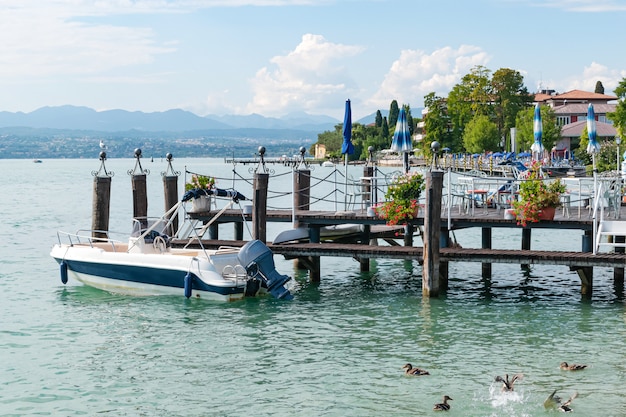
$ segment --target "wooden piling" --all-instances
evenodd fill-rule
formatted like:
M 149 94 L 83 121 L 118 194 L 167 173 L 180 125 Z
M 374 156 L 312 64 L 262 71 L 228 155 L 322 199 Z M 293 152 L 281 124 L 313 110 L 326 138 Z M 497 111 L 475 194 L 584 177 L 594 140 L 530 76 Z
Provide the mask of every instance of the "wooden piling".
M 265 243 L 267 238 L 267 217 L 266 219 L 267 211 L 267 202 L 268 188 L 269 174 L 258 172 L 254 174 L 253 185 L 254 190 L 253 201 L 252 221 L 253 235 L 253 239 L 257 239 Z
M 110 193 L 112 178 L 109 176 L 95 176 L 93 183 L 93 197 L 92 220 L 92 238 L 106 238 L 109 227 L 110 203 Z
M 297 211 L 304 210 L 308 211 L 310 207 L 310 170 L 306 169 L 298 169 L 293 171 L 293 200 L 294 214 L 293 227 L 299 227 L 299 222 L 295 214 Z
M 146 174 L 133 174 L 131 178 L 133 201 L 133 218 L 141 219 L 142 225 L 146 226 L 147 222 L 146 220 L 148 211 L 147 190 L 147 179 Z
M 163 175 L 164 196 L 165 212 L 168 212 L 173 206 L 177 204 L 178 200 L 178 176 L 172 175 Z M 178 229 L 178 217 L 171 214 L 168 216 L 168 220 L 173 217 L 170 228 L 168 231 L 168 235 L 173 236 Z
M 92 238 L 107 238 L 109 225 L 110 199 L 111 180 L 114 173 L 107 171 L 105 166 L 106 156 L 106 151 L 101 151 L 99 155 L 100 167 L 98 171 L 91 173 L 94 177 L 93 190 L 92 221 Z
M 623 293 L 624 289 L 624 267 L 615 267 L 614 270 L 614 287 L 617 294 Z M 615 236 L 615 243 L 622 244 L 626 243 L 626 236 Z M 615 253 L 624 253 L 626 248 L 617 246 L 615 248 Z
M 424 221 L 423 277 L 422 284 L 423 295 L 429 297 L 438 297 L 440 292 L 446 289 L 441 287 L 440 276 L 439 252 L 440 240 L 441 214 L 441 206 L 443 182 L 443 171 L 430 171 L 426 173 L 426 199 Z
M 173 155 L 169 151 L 166 155 L 167 166 L 166 170 L 162 173 L 163 184 L 164 188 L 165 212 L 169 212 L 170 209 L 178 203 L 179 196 L 178 191 L 178 181 L 180 173 L 174 170 L 172 166 Z M 173 213 L 168 216 L 168 220 L 172 219 L 167 235 L 174 236 L 178 229 L 178 217 Z

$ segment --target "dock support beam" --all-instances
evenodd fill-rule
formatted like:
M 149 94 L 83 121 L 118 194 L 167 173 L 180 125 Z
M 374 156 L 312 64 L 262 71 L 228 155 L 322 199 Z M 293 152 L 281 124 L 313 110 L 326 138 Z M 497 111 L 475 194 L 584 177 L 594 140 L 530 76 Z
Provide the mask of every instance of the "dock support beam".
M 590 299 L 592 295 L 593 285 L 593 267 L 571 266 L 570 270 L 577 272 L 581 281 L 581 294 L 585 298 Z M 591 230 L 585 230 L 584 234 L 582 238 L 582 252 L 587 253 L 592 252 L 593 248 L 593 238 Z
M 615 267 L 614 270 L 614 287 L 615 293 L 619 295 L 623 295 L 624 289 L 624 267 Z M 615 243 L 622 244 L 626 243 L 626 236 L 614 236 Z M 615 253 L 624 253 L 626 248 L 617 246 L 615 248 Z
M 443 171 L 428 171 L 426 174 L 426 211 L 424 217 L 424 242 L 423 256 L 424 260 L 422 285 L 423 295 L 429 297 L 439 297 L 440 291 L 444 291 L 447 289 L 442 287 L 440 277 L 440 238 L 441 216 L 441 205 L 443 181 Z
M 523 228 L 522 231 L 522 236 L 521 249 L 524 250 L 530 250 L 531 248 L 531 229 L 529 228 Z M 528 264 L 522 264 L 521 267 L 522 269 L 526 269 L 530 268 Z
M 492 229 L 488 227 L 482 227 L 482 249 L 492 249 Z M 491 279 L 492 275 L 492 263 L 482 263 L 482 279 Z

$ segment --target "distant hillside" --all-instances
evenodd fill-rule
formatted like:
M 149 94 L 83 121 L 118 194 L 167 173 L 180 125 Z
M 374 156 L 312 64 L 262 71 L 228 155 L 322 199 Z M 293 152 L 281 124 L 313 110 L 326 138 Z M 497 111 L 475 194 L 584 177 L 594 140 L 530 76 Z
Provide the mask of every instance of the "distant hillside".
M 29 113 L 0 111 L 0 127 L 6 128 L 13 127 L 25 127 L 39 129 L 49 129 L 82 130 L 105 132 L 139 131 L 150 132 L 176 132 L 220 130 L 247 128 L 270 129 L 291 129 L 319 133 L 333 128 L 339 121 L 326 116 L 313 116 L 305 114 L 290 115 L 280 119 L 276 118 L 267 118 L 256 114 L 245 116 L 210 116 L 202 117 L 187 111 L 176 109 L 160 112 L 145 113 L 138 111 L 133 112 L 122 110 L 97 111 L 86 107 L 68 106 L 44 107 Z

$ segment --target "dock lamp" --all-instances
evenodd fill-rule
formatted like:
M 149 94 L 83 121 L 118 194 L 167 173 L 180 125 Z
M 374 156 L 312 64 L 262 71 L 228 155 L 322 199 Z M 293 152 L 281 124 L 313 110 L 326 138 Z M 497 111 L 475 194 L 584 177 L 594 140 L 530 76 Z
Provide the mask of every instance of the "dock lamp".
M 434 140 L 431 144 L 431 150 L 433 154 L 433 161 L 432 168 L 434 169 L 438 168 L 438 162 L 437 160 L 439 151 L 441 146 L 439 142 Z

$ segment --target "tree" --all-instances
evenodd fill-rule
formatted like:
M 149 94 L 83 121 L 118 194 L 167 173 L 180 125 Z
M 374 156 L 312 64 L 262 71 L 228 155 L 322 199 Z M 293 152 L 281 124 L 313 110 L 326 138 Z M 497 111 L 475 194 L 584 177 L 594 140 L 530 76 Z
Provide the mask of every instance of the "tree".
M 607 117 L 612 121 L 617 131 L 617 133 L 620 137 L 624 138 L 624 134 L 626 133 L 626 78 L 624 78 L 619 84 L 617 88 L 614 91 L 614 92 L 618 98 L 618 102 L 616 106 L 615 112 L 611 112 L 607 113 Z
M 399 113 L 399 109 L 397 101 L 394 99 L 391 103 L 388 118 L 388 127 L 391 129 L 395 129 L 395 127 L 398 117 Z
M 497 127 L 494 123 L 490 121 L 489 117 L 485 115 L 476 115 L 467 125 L 463 137 L 463 142 L 467 151 L 473 153 L 481 153 L 485 151 L 493 151 L 498 149 L 500 140 Z
M 375 126 L 378 128 L 382 127 L 382 124 L 383 118 L 380 110 L 377 110 L 375 118 Z
M 453 142 L 450 132 L 450 121 L 446 109 L 446 103 L 444 98 L 437 96 L 432 92 L 424 97 L 424 104 L 428 111 L 424 117 L 424 137 L 421 143 L 424 155 L 430 155 L 430 146 L 433 141 L 438 141 L 442 148 L 448 147 L 455 151 L 461 150 L 461 144 Z
M 476 66 L 466 75 L 462 78 L 461 82 L 453 87 L 448 97 L 448 112 L 452 127 L 452 132 L 453 140 L 461 142 L 463 134 L 466 124 L 476 115 L 491 115 L 491 96 L 492 92 L 489 77 L 491 71 L 482 66 Z
M 494 73 L 491 82 L 494 100 L 494 104 L 495 122 L 498 128 L 499 136 L 506 140 L 510 135 L 510 129 L 515 126 L 517 114 L 531 104 L 533 100 L 532 96 L 524 85 L 524 79 L 520 72 L 505 68 L 501 68 Z
M 530 107 L 518 113 L 515 124 L 517 132 L 516 138 L 519 150 L 529 150 L 534 141 L 534 130 L 533 126 L 534 108 Z M 542 142 L 544 149 L 550 151 L 560 138 L 560 128 L 556 123 L 556 117 L 553 109 L 548 106 L 540 106 L 540 110 L 542 119 Z
M 604 90 L 605 92 L 603 85 L 601 81 L 597 81 L 595 88 L 595 93 L 602 94 L 604 94 Z

